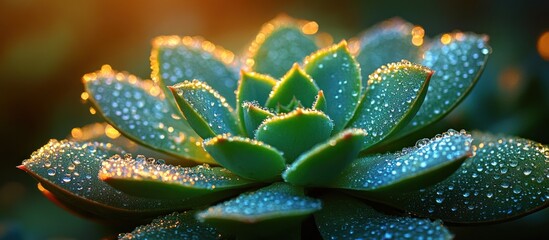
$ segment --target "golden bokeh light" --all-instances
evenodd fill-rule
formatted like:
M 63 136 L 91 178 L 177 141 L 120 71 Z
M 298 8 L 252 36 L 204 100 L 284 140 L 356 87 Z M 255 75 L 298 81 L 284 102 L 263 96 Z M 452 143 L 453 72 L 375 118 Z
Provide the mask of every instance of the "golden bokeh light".
M 89 111 L 92 115 L 95 115 L 96 114 L 96 110 L 92 107 L 91 108 L 90 106 Z
M 105 128 L 105 135 L 110 138 L 113 139 L 115 139 L 119 137 L 120 136 L 120 132 L 118 132 L 115 128 L 110 125 L 107 125 Z
M 549 61 L 549 31 L 546 31 L 540 36 L 538 40 L 537 45 L 538 52 L 543 59 L 547 61 Z
M 445 45 L 449 44 L 449 42 L 450 44 L 452 40 L 452 36 L 449 34 L 443 34 L 440 39 L 441 43 Z
M 76 139 L 78 140 L 83 138 L 83 132 L 81 128 L 74 128 L 71 130 L 71 134 L 72 138 Z
M 81 98 L 83 101 L 87 101 L 89 97 L 89 94 L 86 92 L 82 92 L 81 94 Z
M 302 26 L 302 32 L 305 34 L 311 35 L 317 33 L 319 26 L 315 21 L 310 21 Z
M 416 46 L 420 46 L 423 45 L 424 41 L 423 39 L 425 34 L 425 33 L 424 29 L 420 26 L 414 26 L 416 27 L 412 28 L 411 35 L 412 33 L 412 44 Z

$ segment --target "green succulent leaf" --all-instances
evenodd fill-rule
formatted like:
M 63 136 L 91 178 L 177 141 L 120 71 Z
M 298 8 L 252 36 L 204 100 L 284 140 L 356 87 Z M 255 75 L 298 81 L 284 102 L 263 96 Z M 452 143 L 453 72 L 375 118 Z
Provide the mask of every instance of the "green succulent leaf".
M 281 235 L 289 232 L 288 230 L 295 230 L 303 219 L 321 208 L 321 204 L 320 200 L 304 196 L 303 189 L 298 187 L 283 183 L 274 183 L 274 184 L 256 191 L 242 194 L 235 198 L 211 207 L 199 213 L 196 217 L 201 221 L 213 225 L 221 231 L 238 234 L 245 234 L 249 237 L 266 237 L 270 238 L 275 235 Z
M 325 112 L 334 122 L 334 132 L 340 132 L 352 117 L 358 105 L 361 94 L 362 82 L 361 84 L 360 66 L 351 55 L 345 41 L 342 42 L 329 48 L 323 49 L 307 57 L 304 68 L 306 73 L 310 75 L 317 85 L 324 93 L 327 103 L 327 108 Z
M 319 90 L 314 102 L 311 108 L 320 111 L 325 112 L 327 108 L 327 105 L 326 100 L 324 94 L 322 90 Z
M 270 146 L 258 141 L 236 136 L 221 135 L 214 138 L 209 139 L 204 142 L 204 148 L 217 162 L 231 171 L 243 177 L 260 181 L 270 181 L 280 178 L 280 173 L 285 169 L 285 160 L 282 156 L 282 152 L 279 151 Z
M 137 227 L 132 232 L 128 233 L 119 234 L 118 239 L 122 240 L 143 239 L 201 239 L 205 240 L 222 239 L 222 235 L 213 227 L 205 223 L 202 223 L 196 220 L 195 215 L 197 211 L 188 211 L 181 213 L 176 213 L 176 212 L 154 219 L 151 223 Z
M 325 142 L 316 146 L 298 157 L 286 170 L 282 175 L 285 181 L 295 185 L 304 186 L 322 186 L 329 183 L 335 178 L 355 159 L 362 148 L 362 143 L 367 135 L 366 131 L 359 129 L 347 129 L 331 138 Z
M 284 153 L 284 157 L 288 163 L 292 163 L 297 157 L 315 145 L 329 138 L 333 128 L 333 124 L 329 117 L 323 113 L 315 110 L 308 110 L 299 108 L 291 112 L 272 117 L 266 120 L 260 125 L 255 133 L 255 139 L 263 142 L 276 148 Z
M 315 220 L 321 234 L 324 239 L 452 239 L 453 235 L 442 224 L 440 220 L 432 221 L 428 219 L 420 219 L 408 217 L 387 215 L 379 212 L 364 203 L 350 197 L 343 195 L 330 195 L 323 198 L 323 209 L 314 214 Z
M 200 205 L 193 201 L 189 202 L 185 199 L 169 200 L 157 200 L 140 198 L 128 195 L 113 188 L 97 177 L 100 169 L 102 160 L 106 159 L 115 154 L 121 154 L 125 152 L 109 143 L 99 143 L 95 142 L 81 143 L 66 140 L 60 141 L 50 139 L 50 142 L 32 154 L 30 159 L 24 161 L 20 168 L 32 176 L 50 193 L 65 206 L 89 217 L 107 220 L 117 224 L 125 224 L 133 222 L 139 222 L 163 214 Z M 123 220 L 121 223 L 116 220 Z
M 318 49 L 318 48 L 313 38 L 302 31 L 303 24 L 286 16 L 281 16 L 264 25 L 260 32 L 249 48 L 248 58 L 246 62 L 253 71 L 269 75 L 275 78 L 280 78 L 290 69 L 293 63 L 300 62 L 308 55 Z
M 170 87 L 176 99 L 177 104 L 189 123 L 198 134 L 203 138 L 207 138 L 226 133 L 241 135 L 241 130 L 238 121 L 233 112 L 233 110 L 226 102 L 226 100 L 207 84 L 196 80 L 191 81 L 185 81 Z
M 201 200 L 202 204 L 210 203 L 225 197 L 230 196 L 242 191 L 241 189 L 254 185 L 254 182 L 243 179 L 224 168 L 218 167 L 211 167 L 207 165 L 200 165 L 193 167 L 181 167 L 170 165 L 166 165 L 163 160 L 157 160 L 140 155 L 136 156 L 135 159 L 129 154 L 122 157 L 117 154 L 102 162 L 102 166 L 98 174 L 99 179 L 107 183 L 113 187 L 127 194 L 140 197 L 158 199 L 187 199 L 191 201 Z
M 458 105 L 471 90 L 479 78 L 486 64 L 491 49 L 487 42 L 488 38 L 483 35 L 456 32 L 451 34 L 446 34 L 436 38 L 442 40 L 433 42 L 424 53 L 421 60 L 421 64 L 435 71 L 431 79 L 428 90 L 423 103 L 415 116 L 408 125 L 402 131 L 399 136 L 406 135 L 437 121 L 446 115 Z
M 245 128 L 245 124 L 244 113 L 242 107 L 245 102 L 256 102 L 263 105 L 267 100 L 268 96 L 272 89 L 276 84 L 277 80 L 267 75 L 264 75 L 252 72 L 241 71 L 241 77 L 238 88 L 236 93 L 237 97 L 237 110 L 240 122 L 245 129 L 250 133 L 250 129 Z
M 296 62 L 288 73 L 275 85 L 266 102 L 265 106 L 271 109 L 275 108 L 279 105 L 287 105 L 291 103 L 293 99 L 297 99 L 303 106 L 310 106 L 312 105 L 319 90 L 311 78 L 301 69 Z
M 138 143 L 168 154 L 181 158 L 187 158 L 200 163 L 215 163 L 203 149 L 196 144 L 201 140 L 184 119 L 176 108 L 170 104 L 157 86 L 150 81 L 141 80 L 134 76 L 114 71 L 106 64 L 100 71 L 85 75 L 83 80 L 91 102 L 102 116 L 121 133 Z
M 455 173 L 440 183 L 412 192 L 402 192 L 384 197 L 382 201 L 421 216 L 439 218 L 446 222 L 461 223 L 473 223 L 502 221 L 512 219 L 549 206 L 549 191 L 547 185 L 547 175 L 549 171 L 549 147 L 524 139 L 519 138 L 498 136 L 480 133 L 473 133 L 473 140 L 474 156 L 466 160 Z
M 251 103 L 246 101 L 243 105 L 243 111 L 242 109 L 244 125 L 248 136 L 254 136 L 256 130 L 261 124 L 265 120 L 274 116 L 274 114 L 267 110 L 263 108 L 254 102 Z
M 354 117 L 349 124 L 350 127 L 363 128 L 368 132 L 368 136 L 364 140 L 363 149 L 367 149 L 380 142 L 406 125 L 414 116 L 421 105 L 427 91 L 428 84 L 433 71 L 422 66 L 413 64 L 405 60 L 397 63 L 391 63 L 380 68 L 370 75 L 366 91 L 356 112 Z
M 464 131 L 458 132 L 454 130 L 450 130 L 429 140 L 425 139 L 418 141 L 415 147 L 406 149 L 400 152 L 392 153 L 371 155 L 358 159 L 349 166 L 343 172 L 330 186 L 337 188 L 355 190 L 354 195 L 367 196 L 376 196 L 382 194 L 391 194 L 394 192 L 403 192 L 416 190 L 439 182 L 443 180 L 453 173 L 462 163 L 466 158 L 472 155 L 472 151 L 471 144 L 472 140 L 471 136 Z
M 414 28 L 413 25 L 399 18 L 393 18 L 374 26 L 362 34 L 359 38 L 359 50 L 356 59 L 360 64 L 363 82 L 363 86 L 367 86 L 368 76 L 375 71 L 378 67 L 392 62 L 396 62 L 405 59 L 415 62 L 420 57 L 420 47 L 423 42 L 424 32 L 421 27 Z M 416 44 L 420 46 L 414 45 L 414 40 Z
M 171 98 L 170 93 L 166 87 L 188 80 L 199 80 L 208 84 L 218 91 L 220 95 L 224 97 L 231 106 L 235 106 L 235 97 L 234 92 L 237 88 L 238 74 L 234 65 L 234 61 L 235 57 L 233 53 L 200 38 L 196 37 L 161 36 L 153 39 L 153 49 L 151 55 L 151 60 L 152 76 L 153 80 L 163 87 L 165 94 Z

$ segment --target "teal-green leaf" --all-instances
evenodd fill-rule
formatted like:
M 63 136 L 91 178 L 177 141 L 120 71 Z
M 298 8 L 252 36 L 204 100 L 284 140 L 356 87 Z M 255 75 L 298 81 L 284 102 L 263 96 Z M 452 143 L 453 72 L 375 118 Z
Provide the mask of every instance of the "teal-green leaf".
M 333 128 L 333 124 L 329 117 L 323 113 L 315 110 L 308 110 L 299 108 L 289 113 L 278 115 L 270 118 L 266 120 L 260 125 L 255 133 L 255 139 L 263 142 L 276 148 L 284 153 L 284 157 L 288 163 L 292 163 L 297 157 L 315 145 L 329 138 Z
M 211 207 L 197 214 L 197 218 L 201 221 L 212 225 L 221 231 L 241 235 L 246 235 L 246 237 L 271 237 L 275 235 L 281 235 L 295 230 L 303 219 L 321 208 L 321 202 L 319 200 L 304 196 L 302 188 L 283 183 L 274 183 L 274 184 L 256 191 L 242 194 L 235 198 Z
M 483 35 L 478 35 L 471 33 L 467 33 L 455 32 L 457 33 L 445 34 L 434 39 L 442 39 L 439 41 L 434 41 L 423 54 L 421 64 L 431 69 L 435 72 L 431 79 L 428 90 L 423 103 L 415 116 L 408 125 L 402 131 L 399 136 L 406 135 L 437 121 L 446 115 L 458 105 L 470 91 L 476 83 L 480 76 L 486 64 L 491 49 L 487 42 L 488 38 Z
M 297 63 L 295 63 L 290 71 L 275 85 L 266 102 L 265 106 L 268 108 L 273 109 L 280 105 L 285 106 L 289 104 L 293 99 L 297 99 L 303 106 L 310 106 L 312 105 L 319 90 L 311 78 L 301 69 Z
M 358 37 L 359 43 L 359 52 L 355 58 L 360 64 L 363 82 L 363 87 L 367 86 L 368 76 L 381 66 L 393 62 L 397 62 L 404 59 L 414 62 L 420 57 L 420 47 L 413 44 L 414 39 L 419 46 L 420 40 L 423 44 L 424 30 L 420 27 L 414 28 L 413 25 L 399 18 L 393 18 L 376 25 L 369 29 Z
M 110 221 L 114 223 L 123 224 L 139 222 L 163 214 L 196 206 L 201 204 L 187 199 L 167 200 L 159 200 L 139 198 L 125 194 L 113 188 L 98 178 L 98 173 L 101 167 L 101 161 L 115 154 L 121 154 L 125 152 L 109 143 L 99 143 L 95 142 L 81 143 L 64 140 L 62 141 L 50 140 L 50 142 L 32 154 L 30 159 L 24 161 L 19 168 L 24 170 L 32 176 L 61 203 L 65 206 L 87 216 Z
M 359 65 L 351 55 L 346 42 L 342 41 L 341 43 L 325 49 L 320 50 L 306 58 L 304 67 L 305 72 L 309 74 L 320 89 L 323 90 L 327 103 L 327 108 L 325 112 L 334 122 L 334 133 L 339 132 L 348 122 L 353 116 L 358 104 L 361 94 L 362 83 Z
M 462 163 L 466 158 L 472 155 L 472 149 L 471 145 L 472 139 L 470 135 L 464 131 L 460 132 L 454 130 L 450 130 L 429 140 L 425 139 L 419 141 L 414 148 L 404 149 L 402 152 L 371 155 L 358 159 L 345 169 L 341 175 L 329 185 L 336 188 L 354 190 L 356 195 L 367 196 L 383 194 L 391 194 L 394 192 L 402 192 L 415 190 L 438 183 L 452 174 Z
M 418 215 L 433 218 L 439 218 L 446 222 L 461 223 L 473 223 L 503 221 L 516 218 L 549 206 L 549 190 L 548 186 L 549 160 L 549 147 L 540 144 L 529 140 L 512 137 L 507 137 L 478 133 L 472 133 L 473 139 L 474 156 L 466 160 L 454 174 L 438 184 L 424 188 L 418 191 L 395 193 L 382 199 L 382 201 Z
M 83 78 L 86 90 L 89 94 L 89 99 L 101 115 L 115 128 L 130 139 L 159 151 L 182 158 L 187 158 L 197 162 L 215 163 L 201 147 L 197 146 L 197 142 L 201 142 L 200 138 L 183 118 L 178 109 L 168 102 L 158 87 L 150 81 L 141 80 L 134 76 L 114 71 L 106 64 L 100 71 L 94 73 L 86 74 Z
M 426 93 L 428 84 L 433 71 L 420 65 L 413 64 L 405 60 L 397 63 L 392 63 L 382 66 L 369 76 L 368 83 L 366 90 L 353 119 L 349 123 L 350 127 L 360 128 L 364 129 L 368 132 L 368 136 L 364 140 L 363 150 L 367 149 L 380 142 L 406 125 L 412 119 L 422 103 Z
M 260 32 L 250 46 L 246 63 L 253 71 L 269 75 L 277 79 L 283 76 L 291 67 L 296 62 L 302 62 L 305 57 L 318 49 L 318 48 L 313 38 L 302 31 L 303 24 L 294 19 L 286 16 L 280 16 L 263 26 Z
M 421 219 L 404 216 L 393 216 L 384 214 L 377 211 L 368 205 L 350 197 L 341 195 L 330 195 L 323 198 L 323 209 L 314 214 L 315 220 L 321 234 L 324 239 L 452 239 L 453 235 L 442 224 L 440 220 L 432 221 L 428 219 Z
M 117 189 L 130 195 L 147 198 L 160 199 L 191 199 L 195 201 L 201 200 L 202 204 L 210 203 L 225 197 L 230 196 L 242 191 L 247 187 L 254 185 L 254 182 L 243 179 L 224 168 L 218 167 L 211 167 L 207 165 L 200 165 L 193 167 L 181 167 L 164 164 L 163 160 L 157 160 L 140 155 L 134 158 L 129 154 L 122 157 L 117 154 L 102 162 L 102 166 L 98 175 L 99 179 L 107 183 Z
M 326 100 L 324 94 L 322 90 L 319 90 L 314 102 L 311 108 L 320 111 L 325 112 L 327 108 L 327 105 Z
M 241 79 L 239 80 L 239 84 L 236 95 L 237 95 L 237 110 L 240 122 L 243 128 L 245 128 L 244 114 L 242 110 L 242 105 L 246 102 L 256 102 L 262 105 L 264 105 L 272 89 L 276 84 L 277 80 L 267 75 L 264 75 L 252 72 L 241 71 Z
M 245 102 L 243 105 L 242 109 L 244 125 L 246 131 L 249 136 L 253 137 L 257 129 L 261 124 L 265 120 L 269 118 L 274 116 L 274 114 L 267 110 L 259 106 L 255 103 Z
M 176 213 L 176 212 L 154 219 L 151 223 L 137 227 L 132 232 L 128 233 L 119 234 L 118 239 L 122 240 L 145 239 L 196 239 L 207 240 L 222 239 L 222 235 L 213 227 L 205 223 L 202 223 L 196 220 L 195 215 L 197 211 L 188 211 L 181 213 Z
M 188 80 L 192 80 L 196 79 L 206 83 L 211 86 L 223 96 L 231 106 L 235 106 L 235 97 L 234 92 L 237 88 L 238 74 L 234 62 L 235 57 L 233 53 L 200 38 L 196 37 L 161 36 L 154 39 L 151 55 L 152 78 L 163 87 L 166 95 L 170 97 L 167 87 Z
M 282 156 L 282 152 L 279 151 L 270 146 L 258 141 L 236 136 L 221 135 L 204 141 L 204 149 L 221 165 L 238 175 L 246 178 L 261 181 L 270 181 L 280 178 L 280 173 L 285 169 L 285 160 Z
M 335 178 L 355 159 L 362 148 L 362 143 L 367 134 L 363 129 L 347 129 L 331 138 L 325 142 L 316 146 L 298 157 L 286 170 L 283 174 L 284 180 L 294 185 L 305 186 L 322 186 L 329 183 Z
M 189 123 L 198 134 L 203 138 L 207 138 L 226 133 L 240 135 L 242 131 L 232 108 L 226 102 L 226 100 L 207 84 L 194 79 L 193 81 L 185 81 L 170 87 L 178 105 Z

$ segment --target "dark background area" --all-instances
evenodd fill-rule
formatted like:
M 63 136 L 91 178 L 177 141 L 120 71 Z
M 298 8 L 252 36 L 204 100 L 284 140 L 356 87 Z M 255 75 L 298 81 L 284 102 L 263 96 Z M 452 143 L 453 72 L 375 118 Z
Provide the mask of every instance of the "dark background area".
M 0 0 L 0 131 L 2 138 L 0 168 L 0 238 L 11 232 L 26 239 L 59 238 L 95 239 L 110 235 L 110 231 L 98 224 L 80 219 L 65 212 L 39 195 L 34 180 L 14 167 L 51 138 L 64 139 L 72 128 L 99 121 L 99 117 L 90 115 L 87 106 L 81 103 L 80 96 L 83 88 L 80 80 L 83 74 L 98 70 L 102 64 L 110 64 L 114 69 L 127 71 L 143 78 L 150 77 L 149 55 L 151 39 L 158 35 L 199 35 L 238 54 L 242 53 L 263 24 L 282 12 L 293 17 L 316 21 L 320 26 L 320 31 L 331 33 L 335 42 L 353 37 L 375 23 L 397 16 L 423 27 L 427 35 L 433 37 L 441 33 L 460 30 L 489 34 L 493 51 L 487 67 L 478 85 L 464 103 L 433 130 L 441 132 L 449 128 L 501 132 L 524 137 L 549 145 L 549 56 L 541 57 L 537 44 L 541 35 L 549 30 L 549 1 L 480 1 L 476 0 L 454 1 L 401 1 L 312 1 L 216 1 L 212 0 L 194 1 L 181 0 L 161 1 L 102 1 L 82 0 L 76 1 Z M 514 222 L 486 227 L 452 229 L 459 237 L 476 236 L 481 232 L 487 237 L 505 231 L 504 237 L 532 237 L 543 233 L 549 225 L 549 214 L 547 210 Z M 549 43 L 545 42 L 542 47 L 549 48 Z

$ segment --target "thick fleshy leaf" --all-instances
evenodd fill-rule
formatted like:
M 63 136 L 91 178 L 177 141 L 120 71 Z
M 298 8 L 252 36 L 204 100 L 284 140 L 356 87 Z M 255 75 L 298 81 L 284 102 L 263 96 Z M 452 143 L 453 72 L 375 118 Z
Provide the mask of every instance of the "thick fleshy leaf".
M 321 201 L 303 195 L 303 188 L 296 187 L 285 183 L 275 183 L 271 185 L 253 192 L 243 194 L 235 198 L 211 207 L 199 213 L 197 216 L 200 221 L 213 225 L 221 231 L 232 233 L 239 235 L 246 235 L 246 237 L 270 237 L 287 234 L 299 227 L 299 223 L 306 217 L 321 208 Z
M 327 108 L 327 105 L 326 100 L 324 94 L 322 90 L 319 90 L 319 91 L 315 99 L 315 101 L 312 106 L 312 110 L 313 109 L 320 111 L 325 112 Z
M 402 136 L 424 127 L 442 118 L 457 106 L 464 98 L 468 94 L 479 78 L 486 64 L 491 49 L 487 42 L 488 40 L 487 36 L 468 33 L 455 32 L 457 33 L 445 34 L 439 37 L 440 41 L 434 41 L 423 54 L 423 58 L 421 64 L 435 71 L 431 79 L 425 100 L 415 116 L 399 135 Z
M 297 157 L 315 145 L 329 138 L 333 128 L 333 124 L 329 117 L 321 112 L 314 110 L 308 110 L 299 108 L 289 113 L 275 116 L 264 121 L 258 128 L 254 135 L 256 139 L 272 146 L 284 153 L 284 157 L 288 163 L 292 163 Z
M 257 129 L 261 124 L 265 120 L 269 118 L 274 116 L 274 114 L 267 110 L 261 107 L 254 103 L 246 102 L 243 105 L 243 116 L 244 126 L 248 136 L 254 136 Z
M 117 189 L 131 195 L 141 197 L 157 199 L 182 199 L 191 198 L 195 201 L 199 199 L 204 203 L 215 201 L 242 191 L 247 187 L 254 185 L 253 182 L 243 179 L 224 168 L 216 167 L 211 167 L 207 165 L 200 165 L 193 167 L 181 167 L 170 165 L 165 165 L 163 160 L 157 160 L 140 155 L 136 156 L 135 159 L 129 153 L 124 156 L 115 155 L 104 161 L 98 175 L 99 179 L 107 183 Z
M 327 108 L 325 113 L 334 121 L 334 132 L 339 132 L 347 123 L 352 117 L 358 105 L 361 94 L 362 83 L 359 64 L 354 59 L 351 55 L 345 41 L 342 42 L 329 48 L 323 49 L 307 57 L 305 61 L 304 69 L 313 79 L 317 85 L 324 93 L 327 103 Z
M 415 147 L 403 150 L 402 152 L 371 155 L 358 159 L 354 162 L 330 185 L 336 188 L 356 190 L 355 194 L 366 196 L 384 193 L 401 192 L 414 190 L 437 183 L 451 175 L 462 163 L 466 158 L 472 155 L 472 151 L 471 144 L 472 140 L 471 136 L 464 131 L 460 132 L 454 130 L 450 130 L 429 140 L 425 139 L 418 141 Z
M 439 220 L 432 221 L 428 219 L 420 219 L 403 216 L 393 216 L 384 214 L 377 211 L 373 208 L 357 200 L 345 195 L 330 195 L 323 198 L 324 205 L 322 210 L 314 214 L 316 223 L 321 234 L 324 239 L 452 239 L 453 235 L 445 228 Z
M 362 148 L 362 143 L 367 135 L 366 131 L 359 129 L 347 129 L 323 143 L 316 146 L 312 149 L 298 157 L 297 160 L 290 165 L 283 174 L 284 180 L 294 185 L 307 186 L 322 186 L 329 183 L 335 178 L 355 159 Z
M 315 100 L 316 95 L 319 90 L 311 78 L 301 69 L 297 63 L 295 63 L 292 68 L 276 85 L 273 89 L 268 98 L 265 105 L 268 108 L 274 109 L 276 106 L 280 105 L 284 106 L 289 104 L 293 99 L 297 99 L 303 106 L 311 106 Z
M 182 117 L 177 109 L 168 102 L 157 86 L 153 82 L 141 80 L 134 76 L 113 71 L 110 66 L 104 65 L 100 71 L 94 73 L 86 74 L 83 78 L 86 90 L 89 94 L 89 99 L 101 115 L 120 132 L 132 140 L 156 150 L 182 158 L 188 158 L 198 162 L 215 163 L 211 158 L 197 143 L 201 142 L 200 138 Z
M 233 53 L 200 38 L 196 37 L 161 36 L 153 39 L 153 48 L 151 56 L 152 79 L 162 85 L 167 96 L 171 97 L 170 93 L 166 87 L 188 80 L 192 80 L 196 79 L 206 83 L 218 91 L 227 101 L 231 106 L 235 106 L 235 99 L 234 92 L 237 88 L 238 74 L 234 65 L 234 61 L 235 57 Z
M 236 95 L 237 95 L 237 110 L 240 122 L 243 128 L 245 127 L 244 116 L 242 109 L 242 105 L 246 102 L 256 102 L 259 104 L 264 105 L 272 89 L 276 84 L 277 81 L 273 78 L 267 75 L 264 75 L 252 72 L 241 71 L 241 79 L 239 80 L 239 84 Z
M 364 140 L 363 149 L 367 149 L 373 146 L 405 126 L 414 116 L 424 99 L 429 81 L 433 71 L 422 66 L 403 60 L 403 61 L 382 66 L 369 76 L 367 88 L 353 119 L 350 121 L 349 126 L 364 129 L 368 132 L 368 136 Z
M 184 159 L 179 158 L 163 153 L 159 152 L 136 143 L 122 135 L 112 126 L 106 123 L 93 123 L 80 127 L 72 128 L 70 136 L 67 137 L 67 140 L 81 143 L 92 142 L 108 142 L 125 150 L 134 154 L 150 156 L 158 159 L 162 159 L 169 164 L 181 166 L 192 166 L 196 165 L 196 162 L 190 161 L 183 161 Z
M 196 220 L 195 215 L 197 211 L 189 211 L 181 213 L 174 213 L 154 219 L 151 223 L 135 228 L 132 232 L 128 233 L 119 234 L 117 238 L 123 240 L 142 239 L 202 239 L 206 240 L 215 239 L 222 239 L 222 235 L 213 227 L 205 223 L 202 223 Z
M 170 87 L 176 99 L 178 106 L 185 116 L 188 122 L 199 135 L 203 138 L 213 137 L 220 134 L 229 133 L 237 135 L 241 134 L 240 126 L 232 108 L 227 103 L 225 99 L 217 92 L 208 85 L 197 80 L 185 81 Z
M 246 63 L 253 71 L 269 75 L 275 78 L 280 78 L 289 70 L 293 63 L 300 62 L 308 55 L 318 49 L 314 40 L 310 35 L 315 33 L 308 31 L 304 31 L 307 22 L 294 20 L 286 16 L 280 16 L 264 25 L 254 41 L 251 44 L 248 51 L 248 56 Z
M 414 62 L 420 57 L 420 47 L 423 43 L 424 31 L 420 26 L 415 27 L 411 24 L 399 18 L 393 18 L 376 25 L 364 32 L 359 38 L 359 51 L 356 58 L 360 65 L 362 74 L 363 86 L 367 86 L 368 76 L 374 72 L 378 67 L 393 62 L 397 62 L 405 59 Z
M 35 178 L 42 186 L 64 205 L 88 216 L 115 222 L 121 220 L 118 224 L 126 224 L 130 222 L 139 222 L 159 215 L 202 205 L 203 203 L 187 199 L 167 200 L 158 200 L 139 198 L 125 194 L 113 188 L 104 182 L 98 179 L 97 175 L 101 167 L 101 161 L 115 154 L 120 154 L 124 152 L 108 143 L 80 143 L 63 140 L 64 141 L 51 140 L 49 143 L 32 154 L 30 159 L 24 161 L 19 168 L 25 171 Z
M 280 173 L 285 169 L 285 160 L 282 156 L 282 152 L 279 151 L 270 146 L 258 141 L 246 138 L 235 136 L 222 135 L 209 139 L 204 142 L 204 149 L 219 163 L 231 171 L 243 177 L 261 181 L 268 181 L 280 178 Z
M 455 173 L 445 180 L 435 185 L 414 192 L 396 193 L 384 197 L 382 201 L 418 215 L 442 219 L 446 222 L 461 223 L 470 223 L 489 222 L 509 220 L 549 206 L 549 190 L 547 186 L 549 169 L 549 147 L 522 138 L 496 136 L 487 134 L 473 133 L 475 154 L 472 158 L 467 159 Z

